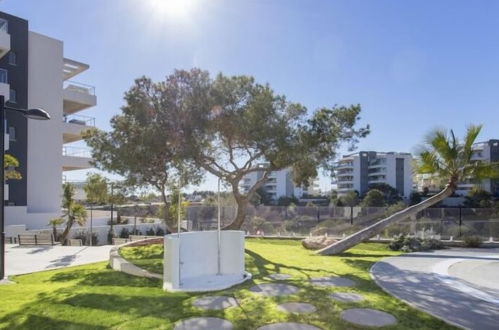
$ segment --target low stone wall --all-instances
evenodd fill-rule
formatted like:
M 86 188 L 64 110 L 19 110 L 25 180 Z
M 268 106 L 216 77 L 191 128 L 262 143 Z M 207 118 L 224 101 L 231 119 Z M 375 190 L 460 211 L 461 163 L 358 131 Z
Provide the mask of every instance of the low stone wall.
M 164 277 L 160 274 L 156 274 L 141 268 L 128 261 L 120 256 L 119 251 L 120 248 L 128 246 L 142 246 L 152 244 L 162 243 L 164 238 L 160 237 L 160 238 L 145 239 L 145 240 L 131 242 L 114 247 L 110 250 L 110 254 L 109 263 L 112 269 L 126 273 L 132 275 L 141 277 L 162 279 Z

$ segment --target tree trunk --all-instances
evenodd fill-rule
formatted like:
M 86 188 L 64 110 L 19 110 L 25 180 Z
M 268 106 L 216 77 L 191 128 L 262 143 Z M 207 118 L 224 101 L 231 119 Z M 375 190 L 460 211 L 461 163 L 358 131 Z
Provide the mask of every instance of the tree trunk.
M 72 227 L 74 221 L 69 217 L 67 222 L 66 227 L 61 236 L 61 244 L 64 245 L 65 245 L 67 238 Z
M 388 226 L 401 221 L 411 216 L 415 215 L 419 212 L 435 204 L 452 195 L 455 189 L 455 185 L 450 183 L 442 191 L 430 198 L 396 213 L 384 219 L 349 236 L 318 251 L 315 253 L 322 255 L 333 255 L 338 254 L 372 237 L 378 234 Z
M 222 228 L 222 230 L 240 230 L 243 224 L 246 217 L 247 208 L 249 203 L 249 199 L 240 195 L 234 199 L 236 199 L 237 206 L 236 215 L 236 216 L 232 222 L 228 225 Z
M 169 204 L 165 192 L 164 188 L 160 189 L 162 198 L 164 211 L 163 215 L 163 219 L 166 227 L 166 230 L 170 232 L 177 232 L 177 228 L 171 220 L 169 216 L 169 208 L 168 210 Z

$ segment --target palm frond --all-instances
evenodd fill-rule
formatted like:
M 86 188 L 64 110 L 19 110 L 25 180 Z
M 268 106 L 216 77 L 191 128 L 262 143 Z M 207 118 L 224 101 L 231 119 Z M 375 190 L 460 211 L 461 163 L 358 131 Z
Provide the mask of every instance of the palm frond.
M 481 131 L 482 127 L 482 125 L 470 125 L 467 129 L 463 144 L 462 160 L 464 164 L 469 163 L 473 154 L 473 143 L 474 145 L 476 139 Z

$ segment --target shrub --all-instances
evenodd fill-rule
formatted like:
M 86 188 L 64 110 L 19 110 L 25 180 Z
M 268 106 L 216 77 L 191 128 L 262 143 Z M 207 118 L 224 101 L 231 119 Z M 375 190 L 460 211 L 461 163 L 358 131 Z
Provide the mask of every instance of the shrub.
M 475 248 L 480 247 L 481 243 L 482 245 L 482 240 L 479 236 L 475 235 L 468 235 L 470 236 L 465 236 L 463 240 L 466 247 Z
M 108 232 L 107 237 L 108 244 L 112 244 L 113 238 L 115 237 L 115 233 L 114 233 L 113 229 L 110 228 Z
M 155 235 L 158 236 L 164 236 L 165 234 L 164 230 L 160 227 L 157 227 Z
M 155 236 L 155 232 L 154 228 L 150 227 L 152 228 L 147 229 L 146 232 L 146 236 Z
M 129 238 L 130 233 L 128 229 L 125 227 L 123 228 L 122 228 L 120 233 L 119 236 L 121 238 Z
M 419 238 L 407 236 L 401 234 L 393 239 L 389 246 L 390 249 L 395 251 L 412 252 L 430 250 L 436 249 L 440 249 L 444 248 L 443 244 L 440 240 L 432 239 L 425 239 L 423 240 Z

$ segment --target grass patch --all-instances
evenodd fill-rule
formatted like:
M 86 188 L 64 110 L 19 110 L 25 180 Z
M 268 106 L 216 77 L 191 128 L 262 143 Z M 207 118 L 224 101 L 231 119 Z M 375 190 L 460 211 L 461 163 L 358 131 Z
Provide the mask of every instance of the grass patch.
M 147 246 L 137 247 L 123 247 L 118 250 L 121 256 L 139 267 L 147 270 L 154 273 L 163 274 L 163 244 L 152 244 Z
M 429 315 L 414 309 L 383 292 L 370 278 L 368 270 L 373 263 L 383 257 L 397 254 L 381 244 L 361 244 L 340 256 L 329 257 L 317 256 L 302 248 L 299 241 L 246 239 L 246 267 L 254 276 L 253 280 L 233 288 L 215 293 L 235 297 L 241 305 L 222 311 L 205 311 L 192 306 L 192 302 L 196 297 L 214 294 L 177 293 L 163 292 L 160 280 L 135 277 L 109 269 L 106 263 L 100 263 L 11 277 L 17 284 L 0 287 L 0 328 L 11 329 L 172 329 L 175 322 L 181 319 L 198 316 L 222 317 L 232 322 L 235 329 L 255 329 L 262 325 L 275 322 L 293 321 L 311 324 L 323 329 L 362 329 L 342 321 L 339 317 L 340 311 L 353 307 L 367 307 L 379 309 L 393 314 L 399 323 L 389 329 L 455 329 Z M 251 293 L 248 289 L 256 283 L 269 282 L 266 276 L 277 271 L 293 275 L 292 279 L 283 281 L 301 288 L 297 294 L 286 297 L 267 298 Z M 308 279 L 313 276 L 335 275 L 348 277 L 359 284 L 354 288 L 324 288 L 309 286 Z M 121 254 L 129 260 L 155 260 L 151 265 L 161 259 L 161 246 L 126 248 Z M 317 307 L 317 312 L 306 315 L 294 315 L 281 312 L 276 309 L 277 304 L 292 301 L 309 302 Z M 354 304 L 334 302 L 328 298 L 328 294 L 337 291 L 347 291 L 360 293 L 366 297 L 365 301 Z

